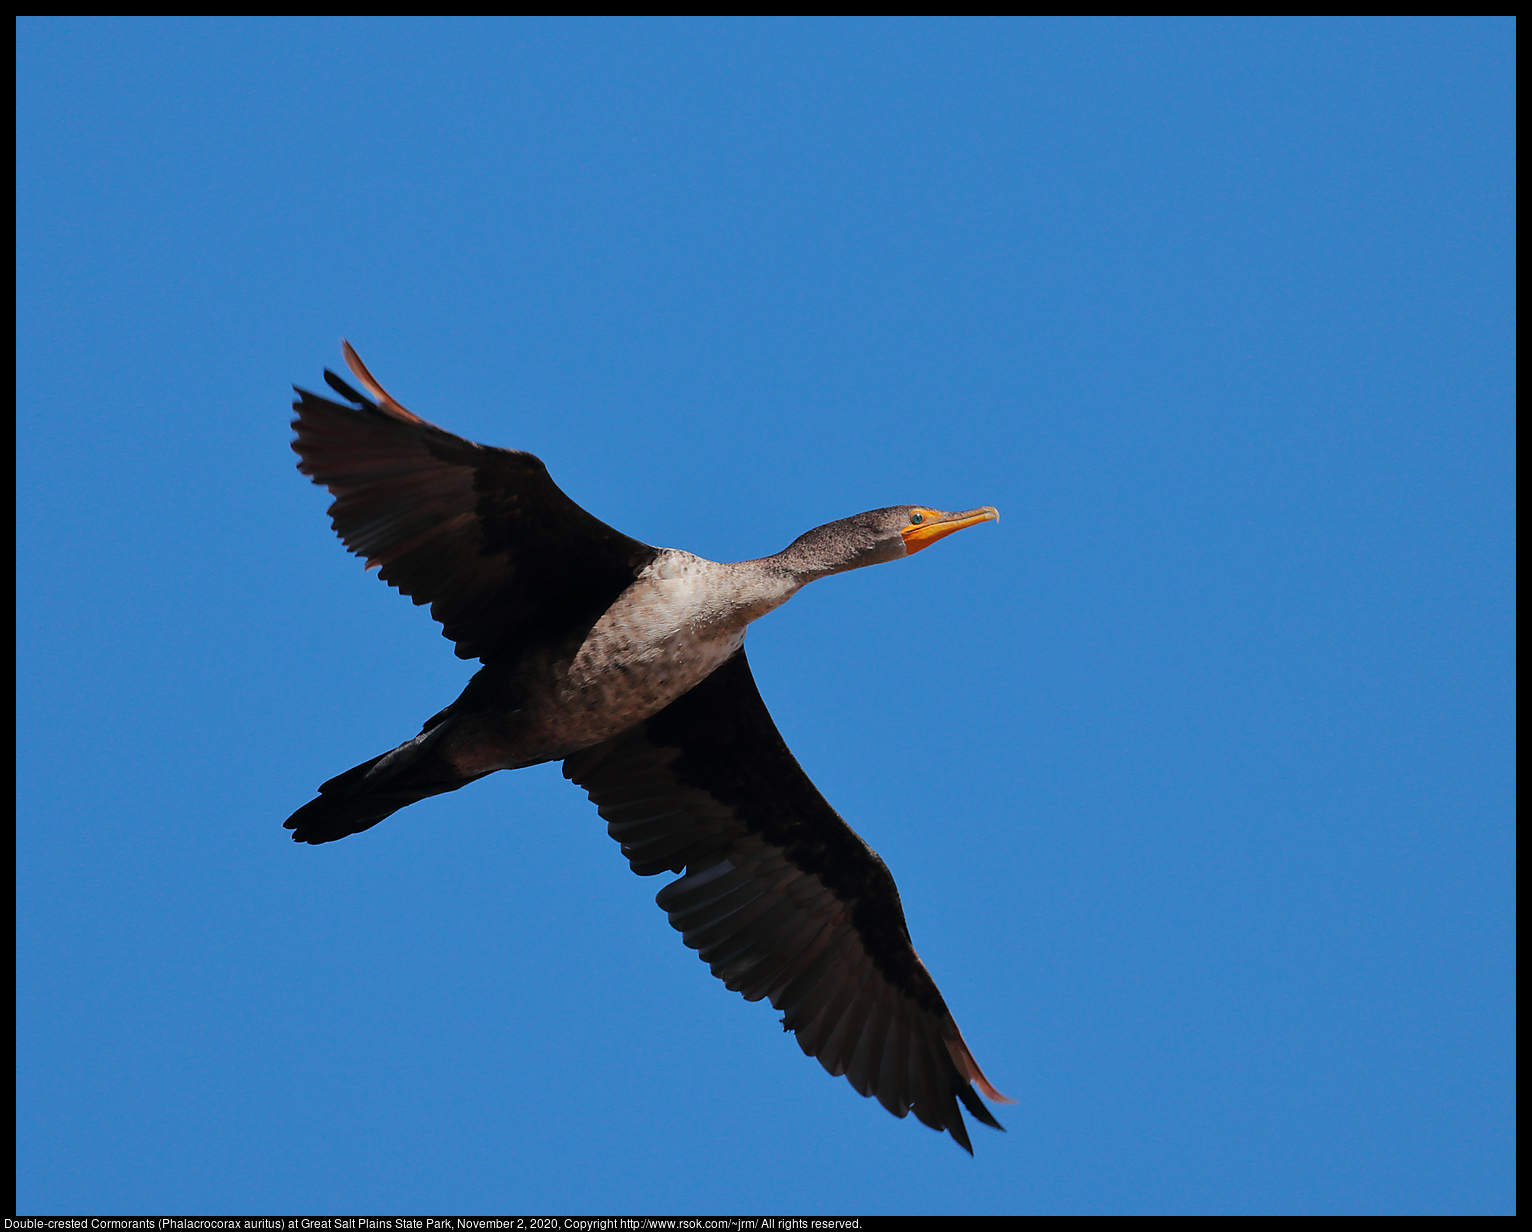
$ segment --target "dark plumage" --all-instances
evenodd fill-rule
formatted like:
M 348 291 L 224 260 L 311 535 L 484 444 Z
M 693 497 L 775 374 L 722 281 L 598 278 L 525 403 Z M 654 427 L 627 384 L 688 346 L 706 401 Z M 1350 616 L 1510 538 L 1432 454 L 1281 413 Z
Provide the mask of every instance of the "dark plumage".
M 347 361 L 373 402 L 327 370 L 325 380 L 349 405 L 300 390 L 295 406 L 299 469 L 333 492 L 332 523 L 347 546 L 417 604 L 428 604 L 460 655 L 485 664 L 453 704 L 427 721 L 419 736 L 332 779 L 285 823 L 297 841 L 321 844 L 365 829 L 416 800 L 455 789 L 496 770 L 563 759 L 565 776 L 587 791 L 636 874 L 681 873 L 656 898 L 682 936 L 727 986 L 752 1000 L 768 997 L 805 1052 L 901 1117 L 909 1113 L 972 1150 L 958 1103 L 982 1123 L 1001 1128 L 972 1089 L 1007 1103 L 984 1077 L 911 943 L 895 883 L 886 866 L 825 801 L 788 750 L 756 689 L 742 646 L 746 626 L 819 577 L 912 554 L 955 529 L 999 516 L 989 507 L 956 515 L 911 505 L 871 511 L 811 530 L 775 556 L 728 565 L 636 542 L 598 521 L 568 498 L 531 454 L 476 445 L 418 419 L 383 391 L 347 344 Z

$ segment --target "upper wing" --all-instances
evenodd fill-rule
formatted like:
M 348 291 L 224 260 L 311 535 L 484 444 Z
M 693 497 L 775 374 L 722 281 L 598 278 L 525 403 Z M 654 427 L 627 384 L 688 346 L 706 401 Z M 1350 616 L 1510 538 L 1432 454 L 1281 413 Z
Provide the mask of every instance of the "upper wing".
M 687 871 L 656 896 L 672 924 L 726 986 L 753 1001 L 768 996 L 805 1053 L 901 1118 L 908 1112 L 972 1150 L 957 1099 L 980 1121 L 1001 1128 L 973 1091 L 973 1083 L 991 1100 L 1010 1103 L 984 1078 L 928 972 L 914 952 L 893 878 L 882 861 L 831 808 L 789 752 L 761 699 L 742 649 L 707 679 L 647 722 L 565 760 L 564 774 L 587 791 L 637 874 Z
M 327 370 L 326 383 L 356 406 L 344 405 L 300 389 L 294 407 L 300 470 L 337 497 L 329 510 L 334 528 L 348 548 L 379 569 L 381 578 L 432 611 L 461 658 L 489 658 L 498 647 L 540 626 L 558 627 L 602 613 L 655 555 L 655 549 L 619 533 L 585 511 L 555 485 L 541 460 L 529 453 L 479 445 L 449 433 L 408 412 L 378 385 L 347 343 L 343 344 L 348 365 L 378 402 L 370 401 Z

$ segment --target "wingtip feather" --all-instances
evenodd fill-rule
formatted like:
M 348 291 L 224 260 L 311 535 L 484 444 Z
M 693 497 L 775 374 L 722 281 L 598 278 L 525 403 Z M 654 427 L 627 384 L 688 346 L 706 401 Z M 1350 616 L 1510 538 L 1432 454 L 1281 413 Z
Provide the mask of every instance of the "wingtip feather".
M 415 423 L 426 423 L 421 418 L 410 412 L 394 399 L 375 379 L 347 340 L 342 339 L 341 344 L 344 356 L 348 367 L 357 379 L 377 400 L 379 405 Z
M 1005 1096 L 989 1082 L 973 1057 L 959 1031 L 954 1038 L 944 1039 L 948 1051 L 960 1074 L 978 1088 L 983 1095 L 992 1102 L 1002 1104 L 1015 1104 L 1017 1101 Z

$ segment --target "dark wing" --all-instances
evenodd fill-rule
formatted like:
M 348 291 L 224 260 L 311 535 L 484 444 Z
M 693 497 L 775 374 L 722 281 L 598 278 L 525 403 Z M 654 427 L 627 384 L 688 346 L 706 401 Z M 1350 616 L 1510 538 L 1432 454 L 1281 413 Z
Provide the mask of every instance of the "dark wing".
M 883 862 L 825 801 L 789 751 L 766 710 L 742 650 L 702 683 L 642 725 L 565 760 L 564 774 L 587 791 L 637 874 L 687 871 L 656 896 L 672 923 L 726 986 L 753 1001 L 768 996 L 805 1053 L 901 1118 L 909 1112 L 972 1151 L 958 1100 L 983 1124 L 1002 1128 L 975 1094 L 972 1083 L 993 1101 L 1008 1102 L 982 1075 L 931 977 L 913 950 L 895 883 Z
M 329 510 L 334 528 L 348 548 L 379 569 L 381 578 L 430 610 L 461 658 L 491 658 L 498 648 L 540 628 L 559 629 L 602 614 L 653 557 L 655 549 L 619 533 L 585 511 L 556 486 L 541 460 L 529 453 L 479 445 L 449 433 L 408 412 L 378 385 L 347 343 L 343 344 L 349 366 L 378 402 L 372 402 L 327 370 L 325 382 L 354 405 L 344 405 L 300 389 L 294 405 L 300 470 L 337 497 Z

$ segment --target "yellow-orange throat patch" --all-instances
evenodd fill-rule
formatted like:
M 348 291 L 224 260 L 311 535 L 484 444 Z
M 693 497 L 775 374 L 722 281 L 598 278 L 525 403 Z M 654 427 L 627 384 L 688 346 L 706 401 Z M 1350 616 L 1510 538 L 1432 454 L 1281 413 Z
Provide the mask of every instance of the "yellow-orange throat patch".
M 959 513 L 950 513 L 918 506 L 911 514 L 911 523 L 900 532 L 908 553 L 912 554 L 948 535 L 964 528 L 985 521 L 999 521 L 998 511 L 993 507 L 985 507 Z

